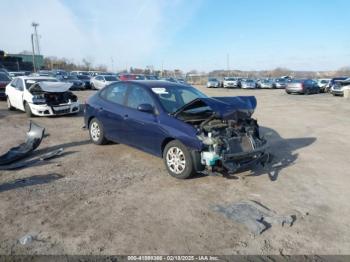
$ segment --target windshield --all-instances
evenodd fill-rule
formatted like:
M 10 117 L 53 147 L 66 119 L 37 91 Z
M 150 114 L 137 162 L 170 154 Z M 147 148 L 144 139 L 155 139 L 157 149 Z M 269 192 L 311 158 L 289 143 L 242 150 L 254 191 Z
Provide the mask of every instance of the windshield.
M 209 78 L 209 81 L 217 81 L 217 79 L 215 78 Z
M 114 76 L 104 76 L 105 80 L 108 81 L 118 81 L 118 79 Z
M 225 78 L 226 81 L 235 81 L 237 79 L 233 78 Z
M 54 79 L 27 79 L 29 80 L 25 80 L 25 84 L 27 89 L 33 85 L 34 83 L 43 82 L 43 81 L 48 82 L 58 82 L 58 80 Z
M 0 81 L 10 81 L 10 79 L 6 74 L 0 73 Z
M 207 96 L 196 89 L 190 86 L 175 85 L 177 86 L 157 87 L 152 88 L 153 93 L 157 95 L 162 106 L 168 113 L 173 113 L 175 112 L 186 104 L 198 98 L 206 98 Z

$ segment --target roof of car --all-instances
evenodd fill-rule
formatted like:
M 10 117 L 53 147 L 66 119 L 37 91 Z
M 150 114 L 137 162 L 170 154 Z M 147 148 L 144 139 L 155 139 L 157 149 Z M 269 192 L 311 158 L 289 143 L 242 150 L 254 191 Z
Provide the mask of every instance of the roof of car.
M 140 84 L 145 87 L 149 88 L 158 87 L 167 87 L 184 86 L 189 86 L 179 83 L 171 82 L 167 81 L 155 80 L 129 80 L 123 82 L 131 82 L 136 84 Z
M 19 78 L 25 80 L 40 79 L 55 79 L 57 78 L 46 76 L 19 76 L 14 78 Z

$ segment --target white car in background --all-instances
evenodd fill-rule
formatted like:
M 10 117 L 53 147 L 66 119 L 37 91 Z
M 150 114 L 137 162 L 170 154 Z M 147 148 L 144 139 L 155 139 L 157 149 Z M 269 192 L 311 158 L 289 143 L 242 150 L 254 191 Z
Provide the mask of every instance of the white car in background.
M 25 111 L 28 117 L 37 116 L 48 116 L 79 113 L 80 109 L 80 105 L 77 96 L 70 91 L 71 83 L 59 82 L 56 78 L 50 77 L 30 77 L 25 76 L 14 78 L 6 87 L 5 93 L 7 100 L 7 105 L 9 110 L 17 109 L 23 111 Z
M 316 81 L 319 87 L 321 92 L 325 92 L 326 88 L 329 84 L 331 80 L 332 79 L 319 79 Z
M 239 80 L 237 78 L 233 77 L 224 77 L 223 82 L 223 87 L 226 88 L 234 88 L 239 87 Z
M 90 79 L 90 85 L 92 89 L 101 89 L 108 85 L 119 81 L 117 77 L 113 75 L 98 75 Z

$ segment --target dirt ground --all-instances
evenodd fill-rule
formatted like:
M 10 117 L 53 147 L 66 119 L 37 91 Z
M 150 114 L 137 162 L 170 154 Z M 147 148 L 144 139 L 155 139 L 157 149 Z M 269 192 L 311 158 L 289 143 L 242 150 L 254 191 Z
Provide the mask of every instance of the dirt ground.
M 161 159 L 121 144 L 98 146 L 89 143 L 88 132 L 81 129 L 83 122 L 82 115 L 33 119 L 46 128 L 47 135 L 34 156 L 52 149 L 63 147 L 65 154 L 44 164 L 15 171 L 0 171 L 0 254 L 214 254 L 350 254 L 350 173 L 349 169 L 350 137 L 350 101 L 326 94 L 304 96 L 288 95 L 282 90 L 232 90 L 199 88 L 210 96 L 256 95 L 258 105 L 255 115 L 271 147 L 270 151 L 275 157 L 274 161 L 280 165 L 264 169 L 259 167 L 238 174 L 230 179 L 219 176 L 201 176 L 188 180 L 177 180 L 168 175 Z M 248 199 L 258 201 L 280 214 L 294 214 L 297 218 L 292 228 L 275 225 L 256 237 L 243 226 L 214 211 L 212 207 L 216 205 L 224 205 Z M 6 102 L 0 101 L 0 154 L 23 141 L 29 121 L 23 112 L 7 112 Z M 18 240 L 26 234 L 34 235 L 34 241 L 26 245 L 21 245 Z M 93 91 L 76 92 L 83 102 Z

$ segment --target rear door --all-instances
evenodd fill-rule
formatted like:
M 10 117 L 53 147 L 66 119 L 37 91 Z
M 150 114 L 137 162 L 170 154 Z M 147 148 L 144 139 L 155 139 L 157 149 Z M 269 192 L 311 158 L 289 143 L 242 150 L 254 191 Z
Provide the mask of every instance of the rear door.
M 98 119 L 102 122 L 107 139 L 111 140 L 116 142 L 125 143 L 127 139 L 127 131 L 125 127 L 124 117 L 125 113 L 125 101 L 127 90 L 127 83 L 116 83 L 101 91 L 100 96 L 101 98 L 100 103 L 97 109 L 98 111 Z
M 8 95 L 12 106 L 18 109 L 23 110 L 24 110 L 23 101 L 23 93 L 24 87 L 23 80 L 19 78 L 17 78 L 12 81 L 8 90 Z

